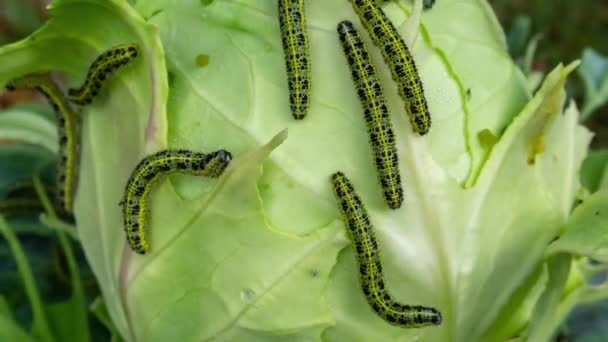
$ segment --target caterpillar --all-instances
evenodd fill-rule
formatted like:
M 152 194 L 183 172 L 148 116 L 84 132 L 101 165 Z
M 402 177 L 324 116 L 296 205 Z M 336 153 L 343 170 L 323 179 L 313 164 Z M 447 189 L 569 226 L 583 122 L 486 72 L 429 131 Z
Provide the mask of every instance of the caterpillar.
M 382 9 L 371 0 L 351 0 L 354 9 L 373 41 L 381 50 L 384 60 L 389 66 L 393 80 L 398 84 L 398 92 L 405 104 L 405 108 L 414 131 L 421 135 L 428 133 L 431 123 L 431 119 L 421 80 L 418 74 L 414 59 L 404 41 L 393 24 L 388 19 Z
M 305 0 L 278 0 L 279 20 L 286 67 L 291 111 L 294 119 L 299 120 L 303 119 L 306 115 L 309 107 L 311 83 L 311 71 L 308 36 L 306 28 L 305 5 Z
M 78 171 L 80 156 L 80 118 L 71 107 L 59 87 L 48 74 L 30 74 L 12 81 L 7 84 L 7 89 L 11 90 L 18 89 L 35 89 L 44 95 L 50 103 L 56 114 L 57 128 L 59 140 L 58 162 L 56 169 L 56 183 L 57 191 L 55 196 L 56 208 L 59 216 L 65 219 L 71 219 L 74 197 L 78 181 Z
M 110 77 L 112 72 L 129 63 L 135 59 L 139 53 L 138 45 L 134 44 L 125 44 L 115 46 L 104 52 L 98 57 L 94 61 L 90 66 L 84 82 L 79 88 L 72 88 L 68 90 L 68 97 L 71 102 L 81 105 L 90 104 L 101 90 L 105 83 Z
M 132 173 L 126 185 L 123 199 L 120 203 L 123 208 L 124 227 L 129 245 L 135 253 L 144 254 L 149 250 L 149 244 L 145 235 L 145 222 L 148 203 L 148 196 L 154 183 L 162 177 L 175 172 L 205 176 L 215 178 L 220 176 L 228 165 L 232 158 L 231 153 L 225 150 L 221 150 L 207 154 L 181 149 L 179 150 L 163 150 L 148 156 L 139 163 Z
M 402 304 L 393 299 L 385 285 L 381 253 L 374 233 L 374 229 L 364 205 L 349 179 L 341 172 L 335 172 L 331 177 L 333 191 L 353 245 L 354 253 L 359 271 L 360 285 L 368 303 L 375 313 L 384 320 L 391 324 L 407 328 L 414 328 L 441 324 L 442 318 L 441 312 L 434 308 L 416 305 L 410 305 Z
M 390 119 L 390 115 L 385 100 L 384 92 L 374 65 L 365 45 L 356 29 L 350 21 L 345 20 L 338 24 L 337 29 L 343 50 L 351 70 L 351 74 L 357 90 L 363 108 L 370 144 L 374 157 L 378 180 L 383 190 L 383 197 L 388 206 L 393 209 L 399 208 L 403 201 L 403 193 L 399 169 L 395 137 Z

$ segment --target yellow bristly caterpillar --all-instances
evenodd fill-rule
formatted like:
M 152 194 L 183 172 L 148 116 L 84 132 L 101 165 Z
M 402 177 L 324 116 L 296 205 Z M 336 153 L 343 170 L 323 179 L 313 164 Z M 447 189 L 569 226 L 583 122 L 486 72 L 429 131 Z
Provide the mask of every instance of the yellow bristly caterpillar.
M 357 262 L 361 287 L 369 305 L 381 318 L 391 324 L 407 328 L 415 328 L 433 325 L 440 325 L 442 321 L 442 314 L 436 308 L 413 305 L 405 305 L 394 300 L 385 286 L 381 253 L 374 233 L 374 229 L 363 203 L 348 178 L 340 171 L 331 176 L 334 194 L 338 202 L 339 208 L 353 245 L 354 254 Z
M 46 97 L 56 113 L 56 117 L 59 142 L 58 162 L 56 171 L 57 183 L 57 193 L 55 197 L 56 205 L 59 211 L 59 216 L 63 218 L 70 218 L 72 215 L 74 196 L 78 181 L 78 172 L 80 156 L 80 118 L 72 109 L 61 90 L 48 74 L 30 74 L 12 81 L 7 84 L 7 89 L 11 90 L 18 89 L 36 89 Z
M 69 89 L 68 93 L 68 97 L 71 102 L 81 105 L 90 104 L 101 90 L 105 83 L 110 78 L 113 71 L 127 64 L 136 58 L 139 53 L 139 47 L 135 44 L 125 44 L 112 47 L 96 58 L 89 68 L 85 81 L 81 87 L 74 89 Z
M 393 79 L 397 83 L 399 95 L 405 103 L 405 107 L 414 131 L 422 135 L 428 133 L 431 123 L 431 119 L 422 83 L 413 58 L 403 39 L 380 7 L 372 0 L 351 0 L 355 11 L 374 42 L 380 49 L 385 61 L 389 66 Z
M 123 210 L 124 227 L 128 242 L 132 250 L 140 254 L 145 254 L 149 249 L 149 244 L 146 238 L 145 231 L 146 216 L 148 208 L 148 196 L 154 183 L 164 176 L 173 173 L 182 173 L 205 176 L 215 178 L 220 176 L 228 165 L 232 158 L 231 152 L 221 150 L 207 154 L 180 149 L 181 150 L 164 150 L 148 156 L 141 161 L 134 170 L 127 183 L 123 199 L 121 203 Z
M 350 67 L 353 80 L 363 108 L 371 148 L 373 153 L 378 180 L 383 190 L 383 197 L 390 208 L 397 209 L 402 205 L 403 195 L 395 137 L 390 119 L 390 114 L 387 107 L 382 86 L 370 56 L 358 32 L 350 21 L 343 21 L 338 24 L 337 29 L 346 58 Z
M 305 6 L 305 0 L 278 0 L 279 19 L 288 81 L 290 104 L 293 118 L 297 120 L 301 120 L 306 116 L 309 106 L 310 100 L 311 78 L 308 35 L 306 27 Z

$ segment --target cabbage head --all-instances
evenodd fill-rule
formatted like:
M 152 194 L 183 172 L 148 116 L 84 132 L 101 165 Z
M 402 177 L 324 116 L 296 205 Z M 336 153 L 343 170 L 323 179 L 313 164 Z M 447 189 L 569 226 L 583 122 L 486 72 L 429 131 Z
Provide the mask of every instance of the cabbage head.
M 578 177 L 592 134 L 580 124 L 577 105 L 568 99 L 563 85 L 579 62 L 554 67 L 537 89 L 529 89 L 527 79 L 507 53 L 504 34 L 486 0 L 438 0 L 433 8 L 422 12 L 422 1 L 386 1 L 382 6 L 411 48 L 425 88 L 432 119 L 431 131 L 423 137 L 413 133 L 387 66 L 366 32 L 361 30 L 383 82 L 396 134 L 406 202 L 398 210 L 387 209 L 378 187 L 362 112 L 336 32 L 336 23 L 347 18 L 362 28 L 348 0 L 307 0 L 306 9 L 312 68 L 311 105 L 307 118 L 298 122 L 291 118 L 276 0 L 54 0 L 50 6 L 51 17 L 42 28 L 24 40 L 0 48 L 0 86 L 21 75 L 49 70 L 71 87 L 82 82 L 90 63 L 103 51 L 116 44 L 137 43 L 142 52 L 136 63 L 122 69 L 92 104 L 80 108 L 83 125 L 81 161 L 75 207 L 77 233 L 99 284 L 115 330 L 127 341 L 547 341 L 574 305 L 607 297 L 606 287 L 589 285 L 587 280 L 594 272 L 588 261 L 608 262 L 608 193 L 584 191 Z M 339 169 L 353 181 L 371 216 L 382 253 L 387 286 L 400 302 L 437 307 L 443 314 L 442 326 L 408 330 L 387 324 L 371 311 L 359 287 L 353 252 L 328 177 Z M 227 148 L 235 158 L 219 180 L 176 174 L 159 183 L 151 193 L 147 234 L 152 249 L 144 256 L 133 253 L 126 243 L 120 206 L 126 181 L 137 164 L 145 155 L 171 147 L 206 152 Z

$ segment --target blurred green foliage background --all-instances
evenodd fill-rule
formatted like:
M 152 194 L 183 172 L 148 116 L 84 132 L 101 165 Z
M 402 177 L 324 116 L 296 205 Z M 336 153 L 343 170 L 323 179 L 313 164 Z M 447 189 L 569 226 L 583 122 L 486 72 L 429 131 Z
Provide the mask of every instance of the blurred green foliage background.
M 608 1 L 585 0 L 489 0 L 493 7 L 507 35 L 511 55 L 517 60 L 521 61 L 525 56 L 529 40 L 537 34 L 539 38 L 538 47 L 533 59 L 532 65 L 533 69 L 546 72 L 561 62 L 568 63 L 581 57 L 586 50 L 588 54 L 591 48 L 602 56 L 608 56 Z M 604 102 L 585 123 L 597 134 L 592 145 L 596 148 L 608 148 L 608 105 Z M 585 101 L 585 85 L 582 79 L 571 78 L 569 86 L 570 95 L 575 98 L 580 107 Z M 596 63 L 594 73 L 598 83 L 605 80 L 608 69 L 608 61 L 604 58 Z
M 582 58 L 583 62 L 578 71 L 578 77 L 571 77 L 568 86 L 569 95 L 576 100 L 583 112 L 582 120 L 596 135 L 591 146 L 596 150 L 608 148 L 608 60 L 608 13 L 608 1 L 586 0 L 490 0 L 507 35 L 510 52 L 514 59 L 529 76 L 536 73 L 539 78 L 560 62 L 566 63 Z M 25 250 L 44 302 L 57 302 L 67 299 L 72 291 L 65 252 L 55 235 L 39 223 L 37 217 L 24 218 L 10 222 Z M 37 0 L 0 0 L 0 46 L 26 37 L 45 21 L 47 14 L 45 8 L 47 1 Z M 24 145 L 17 146 L 5 140 L 0 142 L 0 188 L 15 181 L 15 174 L 22 178 L 36 172 L 44 177 L 52 177 L 51 156 L 40 149 Z M 608 301 L 589 306 L 579 308 L 572 313 L 556 340 L 562 341 L 608 341 Z M 17 321 L 26 328 L 32 324 L 32 312 L 7 240 L 0 239 L 0 290 Z M 100 293 L 78 242 L 72 241 L 79 267 L 81 280 L 88 303 L 92 302 Z M 35 100 L 43 100 L 31 92 L 0 93 L 0 110 Z M 89 318 L 92 339 L 97 342 L 110 340 L 110 335 L 100 322 L 98 313 L 97 317 L 91 314 Z M 603 275 L 597 282 L 605 281 L 607 276 Z

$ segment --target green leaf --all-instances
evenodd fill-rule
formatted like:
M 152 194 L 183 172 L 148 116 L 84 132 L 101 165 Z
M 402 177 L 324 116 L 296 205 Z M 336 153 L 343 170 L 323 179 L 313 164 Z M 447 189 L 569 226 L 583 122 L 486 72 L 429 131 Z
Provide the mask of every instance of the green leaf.
M 576 208 L 566 224 L 565 233 L 557 240 L 550 245 L 547 252 L 553 254 L 562 252 L 585 256 L 603 262 L 608 262 L 608 189 L 602 189 L 585 199 L 583 203 Z
M 49 324 L 54 337 L 58 341 L 74 341 L 76 342 L 89 341 L 89 336 L 88 325 L 85 323 L 88 318 L 85 314 L 84 317 L 82 313 L 81 301 L 72 296 L 71 298 L 65 301 L 49 304 L 45 306 L 45 310 L 49 319 Z
M 0 316 L 12 319 L 12 314 L 10 310 L 10 308 L 4 296 L 0 295 Z
M 17 31 L 21 35 L 27 35 L 41 25 L 41 19 L 39 14 L 36 9 L 36 7 L 29 3 L 18 0 L 7 0 L 3 2 L 3 17 L 11 24 L 9 24 L 12 29 Z
M 597 109 L 608 101 L 608 57 L 602 55 L 590 47 L 583 51 L 581 68 L 579 70 L 579 75 L 583 81 L 585 92 L 585 102 L 581 114 L 581 121 L 587 120 L 593 113 Z
M 13 317 L 5 297 L 0 295 L 0 341 L 21 341 L 25 342 L 34 341 L 32 337 L 28 335 L 26 331 L 17 324 Z
M 49 237 L 54 233 L 50 230 L 40 222 L 37 221 L 37 216 L 40 213 L 27 213 L 31 216 L 10 217 L 4 219 L 10 220 L 12 230 L 18 235 L 25 234 L 30 234 L 42 237 Z
M 521 110 L 530 97 L 525 78 L 521 71 L 513 62 L 507 50 L 505 38 L 488 4 L 482 1 L 451 1 L 440 2 L 421 19 L 428 32 L 428 36 L 433 49 L 443 57 L 445 62 L 449 65 L 450 75 L 458 85 L 462 99 L 467 98 L 466 93 L 471 92 L 470 100 L 450 104 L 450 108 L 459 114 L 450 113 L 446 108 L 437 108 L 437 111 L 446 111 L 446 120 L 450 120 L 452 126 L 460 124 L 456 118 L 464 120 L 464 127 L 458 127 L 466 132 L 466 149 L 462 150 L 454 139 L 455 132 L 442 131 L 436 134 L 450 137 L 450 148 L 445 150 L 447 156 L 442 156 L 452 162 L 446 166 L 464 166 L 467 186 L 472 186 L 479 176 L 482 167 L 492 151 L 476 138 L 479 133 L 485 130 L 496 136 L 500 136 L 506 127 Z M 428 97 L 445 102 L 444 98 L 449 96 L 443 89 L 446 79 L 436 83 L 437 93 L 429 93 Z M 455 13 L 469 20 L 455 22 L 449 18 Z M 462 172 L 450 172 L 460 180 Z M 476 63 L 470 63 L 473 58 Z M 425 91 L 428 86 L 425 82 Z
M 581 182 L 584 187 L 591 192 L 595 192 L 602 188 L 608 188 L 608 151 L 591 151 L 583 163 L 581 171 Z
M 584 259 L 580 260 L 573 260 L 569 276 L 558 304 L 554 306 L 550 313 L 545 320 L 545 324 L 547 328 L 544 335 L 548 336 L 551 332 L 550 326 L 555 326 L 564 320 L 564 318 L 576 307 L 587 307 L 593 303 L 597 305 L 599 301 L 606 301 L 608 298 L 608 285 L 605 281 L 602 285 L 590 285 L 589 279 L 584 278 L 585 274 L 581 266 L 585 265 L 588 261 Z M 577 340 L 582 337 L 576 336 L 568 335 Z M 549 284 L 546 291 L 553 291 Z M 589 326 L 591 320 L 587 320 Z M 567 254 L 557 254 L 564 256 Z M 543 320 L 542 318 L 537 320 Z
M 541 72 L 531 72 L 527 80 L 528 89 L 531 91 L 535 91 L 541 83 L 545 75 Z
M 39 218 L 41 223 L 45 225 L 48 231 L 54 230 L 58 232 L 66 233 L 71 239 L 78 241 L 79 239 L 78 234 L 77 236 L 76 228 L 70 224 L 60 220 L 55 217 L 51 217 L 45 214 L 41 214 Z
M 322 295 L 338 252 L 344 247 L 346 240 L 340 222 L 333 221 L 313 233 L 300 237 L 279 232 L 266 225 L 256 185 L 260 164 L 281 140 L 273 142 L 260 150 L 237 157 L 208 195 L 194 201 L 184 202 L 178 199 L 167 184 L 161 185 L 157 191 L 159 198 L 163 198 L 165 205 L 151 212 L 151 220 L 158 228 L 170 224 L 177 229 L 173 231 L 150 230 L 150 238 L 154 243 L 155 254 L 136 263 L 125 281 L 129 284 L 127 305 L 132 308 L 133 328 L 137 340 L 165 340 L 170 337 L 181 339 L 190 338 L 196 333 L 197 339 L 258 340 L 267 335 L 288 338 L 294 334 L 309 339 L 318 339 L 323 328 L 333 324 L 333 319 Z M 177 282 L 154 273 L 154 268 L 170 266 L 179 279 L 190 280 Z M 208 262 L 202 263 L 181 251 L 190 249 L 198 245 L 199 254 Z M 166 215 L 177 210 L 187 211 L 183 222 L 176 222 L 176 216 Z M 309 289 L 294 297 L 292 292 L 295 286 L 303 286 Z M 225 212 L 226 207 L 234 208 L 234 212 Z M 197 322 L 207 322 L 201 329 Z M 166 291 L 170 282 L 172 291 Z M 234 195 L 239 192 L 238 201 Z M 282 260 L 279 264 L 272 260 Z
M 22 328 L 14 321 L 4 316 L 0 316 L 0 340 L 5 341 L 33 342 L 37 340 L 32 337 Z
M 530 17 L 526 16 L 519 15 L 514 17 L 511 26 L 511 28 L 508 33 L 508 44 L 509 50 L 513 56 L 517 56 L 521 54 L 525 49 L 529 38 L 531 33 L 531 25 L 532 21 Z
M 475 340 L 485 331 L 490 332 L 490 325 L 496 318 L 499 309 L 503 307 L 542 260 L 542 251 L 568 216 L 578 188 L 576 172 L 582 160 L 591 136 L 585 129 L 577 125 L 578 114 L 574 106 L 570 106 L 562 116 L 561 112 L 565 98 L 564 84 L 567 76 L 574 68 L 576 64 L 566 67 L 559 66 L 548 75 L 538 92 L 511 124 L 495 146 L 475 186 L 469 194 L 472 208 L 463 211 L 477 214 L 476 223 L 460 233 L 468 237 L 457 247 L 466 250 L 476 250 L 469 266 L 478 271 L 461 280 L 458 304 L 464 306 L 473 302 L 477 308 L 473 311 L 462 309 L 466 314 L 456 315 L 463 324 L 473 327 L 473 332 L 458 337 L 464 340 Z M 460 226 L 455 219 L 458 215 L 452 214 L 449 219 L 451 231 Z M 486 284 L 496 284 L 501 290 L 491 291 Z M 564 155 L 564 146 L 575 148 Z M 471 216 L 465 215 L 464 222 L 470 222 Z M 501 236 L 495 240 L 489 236 Z M 505 335 L 513 334 L 518 331 L 511 331 Z M 462 264 L 465 259 L 455 262 Z M 523 201 L 522 194 L 527 194 Z
M 48 119 L 44 116 L 25 108 L 17 107 L 12 107 L 0 113 L 0 139 L 5 139 L 42 146 L 52 153 L 57 153 L 58 147 L 58 141 L 56 128 L 53 122 Z
M 0 189 L 6 189 L 18 181 L 29 179 L 38 174 L 43 175 L 47 175 L 49 170 L 54 167 L 56 157 L 47 150 L 35 145 L 19 144 L 0 144 L 0 165 L 3 165 L 0 169 Z
M 46 306 L 46 310 L 50 319 L 50 325 L 55 337 L 59 340 L 64 340 L 68 339 L 80 342 L 86 342 L 90 341 L 88 319 L 88 311 L 86 307 L 84 292 L 81 281 L 81 276 L 71 243 L 65 232 L 60 228 L 56 228 L 56 233 L 67 262 L 69 273 L 71 288 L 71 297 L 66 301 Z M 38 195 L 49 218 L 48 222 L 58 223 L 57 216 L 40 180 L 37 176 L 34 180 L 34 186 Z
M 0 270 L 0 293 L 4 294 L 14 312 L 16 319 L 23 323 L 31 322 L 31 307 L 27 295 L 28 288 L 24 286 L 22 278 L 20 274 L 19 267 L 14 258 L 7 240 L 0 238 L 0 258 L 7 261 Z M 31 270 L 37 288 L 42 298 L 51 293 L 53 289 L 54 283 L 48 280 L 53 278 L 53 259 L 49 257 L 49 245 L 41 241 L 40 235 L 46 227 L 38 227 L 33 236 L 26 233 L 20 236 L 19 223 L 22 221 L 14 220 L 9 221 L 10 227 L 19 238 L 24 250 L 27 251 L 27 261 Z M 49 233 L 48 229 L 45 230 Z
M 534 84 L 534 73 L 532 69 L 532 66 L 538 45 L 539 41 L 543 38 L 542 34 L 535 34 L 530 40 L 527 45 L 523 61 L 522 60 L 522 65 L 524 72 L 528 77 L 528 81 L 529 87 L 532 91 L 537 88 L 530 86 Z M 537 81 L 540 83 L 540 80 Z
M 0 232 L 7 241 L 17 264 L 22 281 L 28 297 L 33 315 L 32 333 L 34 337 L 43 341 L 50 342 L 54 340 L 50 330 L 47 317 L 43 310 L 43 305 L 30 267 L 26 256 L 18 240 L 10 228 L 0 214 Z M 17 330 L 11 327 L 10 322 L 3 321 L 9 332 L 13 333 Z
M 557 310 L 567 282 L 571 264 L 571 256 L 567 254 L 558 254 L 551 257 L 547 262 L 548 274 L 549 276 L 545 288 L 536 305 L 527 333 L 527 341 L 534 342 L 539 342 L 548 341 L 555 333 L 556 327 L 560 325 L 565 318 L 564 312 Z
M 536 303 L 545 289 L 548 277 L 546 267 L 539 265 L 526 279 L 513 294 L 502 308 L 494 323 L 494 325 L 487 329 L 486 334 L 479 340 L 484 341 L 506 341 L 512 337 L 520 334 L 527 326 L 533 313 Z
M 110 331 L 111 335 L 111 341 L 114 342 L 122 341 L 118 332 L 118 331 L 112 321 L 107 309 L 106 305 L 101 297 L 97 297 L 90 305 L 90 311 L 94 313 L 95 317 Z

